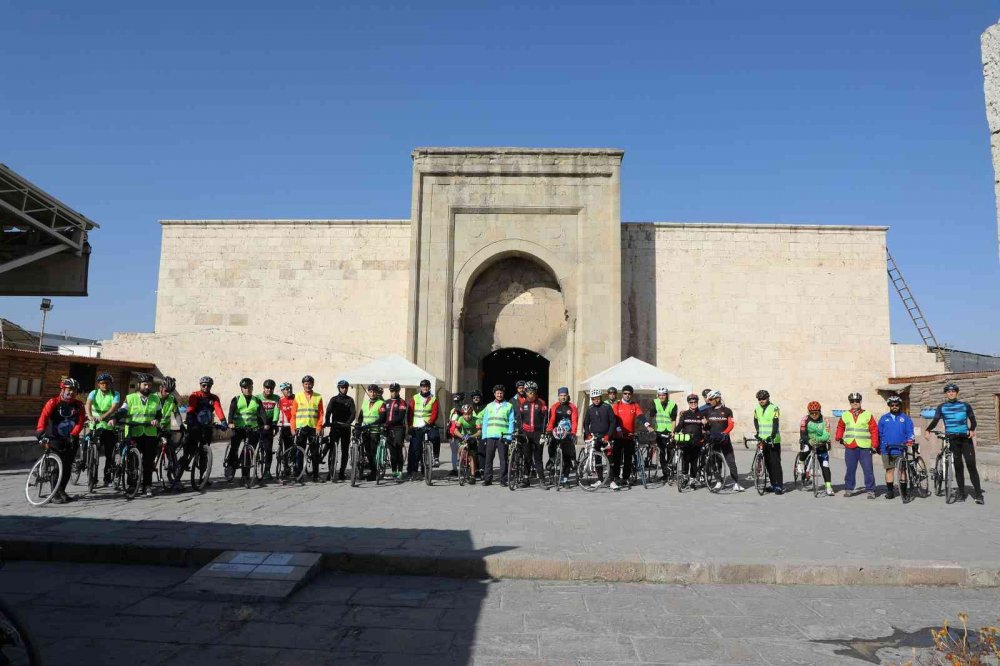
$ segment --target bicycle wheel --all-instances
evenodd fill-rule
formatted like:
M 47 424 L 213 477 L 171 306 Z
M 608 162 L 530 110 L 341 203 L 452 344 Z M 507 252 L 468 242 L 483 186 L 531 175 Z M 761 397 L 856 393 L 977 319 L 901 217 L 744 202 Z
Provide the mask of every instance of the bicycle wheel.
M 158 478 L 160 484 L 163 490 L 168 490 L 172 488 L 174 480 L 174 465 L 170 459 L 170 456 L 165 448 L 161 448 L 154 470 Z
M 458 482 L 460 486 L 464 486 L 469 476 L 469 455 L 467 445 L 462 444 L 460 447 L 458 453 Z
M 634 457 L 634 474 L 638 482 L 646 489 L 648 489 L 648 478 L 645 467 L 645 452 L 641 447 L 637 447 Z
M 70 481 L 73 485 L 79 485 L 79 481 L 82 473 L 86 467 L 87 443 L 89 440 L 89 436 L 83 445 L 77 447 L 76 454 L 72 466 L 72 471 Z
M 305 473 L 306 465 L 306 454 L 305 450 L 302 446 L 294 445 L 286 449 L 284 456 L 283 467 L 286 471 L 288 480 L 301 483 Z
M 662 480 L 661 467 L 661 463 L 657 446 L 654 444 L 645 447 L 644 465 L 648 479 L 648 483 L 654 484 Z
M 25 495 L 28 502 L 34 506 L 41 506 L 49 502 L 55 495 L 63 470 L 62 460 L 53 453 L 46 451 L 33 466 L 29 472 L 25 487 Z
M 812 490 L 815 498 L 820 492 L 820 483 L 819 479 L 822 478 L 822 464 L 817 455 L 814 452 L 810 454 L 808 462 L 811 469 Z
M 755 455 L 752 467 L 754 478 L 755 487 L 759 495 L 765 494 L 767 486 L 767 472 L 762 451 L 758 451 Z
M 520 443 L 513 445 L 508 457 L 508 489 L 514 491 L 522 485 L 523 481 L 524 460 Z
M 331 482 L 336 479 L 337 461 L 337 453 L 338 443 L 331 437 L 329 437 L 327 457 L 328 474 Z
M 928 473 L 925 463 L 921 456 L 916 456 L 914 465 L 916 477 L 915 484 L 911 482 L 909 487 L 918 489 L 918 495 L 923 498 L 930 497 Z
M 950 504 L 954 502 L 956 498 L 956 486 L 954 477 L 953 460 L 951 455 L 946 455 L 944 461 L 944 488 L 946 503 Z
M 209 483 L 213 460 L 212 450 L 209 445 L 198 445 L 198 448 L 191 462 L 190 478 L 193 490 L 200 491 Z
M 602 487 L 607 487 L 610 482 L 610 463 L 607 456 L 601 451 L 594 449 L 590 454 L 581 457 L 577 466 L 577 481 L 579 486 L 586 491 L 594 491 Z
M 354 438 L 352 440 L 350 452 L 351 474 L 351 486 L 356 488 L 360 475 L 360 467 L 361 463 L 360 458 L 360 443 L 358 439 Z
M 268 470 L 266 457 L 263 452 L 260 443 L 254 449 L 254 463 L 253 474 L 255 482 L 259 485 L 262 484 L 265 474 Z
M 426 485 L 431 486 L 432 484 L 432 475 L 434 464 L 433 448 L 432 444 L 429 440 L 425 440 L 423 447 L 423 456 L 424 478 Z
M 562 484 L 562 479 L 564 475 L 564 466 L 561 445 L 557 445 L 555 459 L 552 461 L 553 465 L 553 476 L 557 493 L 561 490 Z
M 141 453 L 135 447 L 129 447 L 125 453 L 123 461 L 123 485 L 122 489 L 126 497 L 130 499 L 134 498 L 139 491 L 142 484 L 142 460 Z
M 943 454 L 939 453 L 936 458 L 934 468 L 932 474 L 933 477 L 934 493 L 937 497 L 943 495 L 943 481 L 944 477 L 943 462 Z
M 376 481 L 377 485 L 381 483 L 384 478 L 388 464 L 388 453 L 384 435 L 379 440 L 375 455 L 376 463 Z
M 902 480 L 905 475 L 908 481 L 912 478 L 911 469 L 908 463 L 908 459 L 905 453 L 899 456 L 893 466 L 893 476 L 894 482 L 899 491 L 901 502 L 902 503 Z M 912 487 L 910 487 L 910 492 L 912 492 Z
M 253 476 L 255 467 L 254 462 L 255 457 L 253 447 L 248 444 L 244 444 L 240 453 L 239 461 L 240 469 L 241 483 L 248 489 L 252 487 L 254 482 Z
M 678 457 L 676 448 L 673 448 L 668 455 L 668 459 L 663 464 L 663 471 L 664 479 L 667 484 L 672 486 L 675 482 L 677 474 Z
M 88 446 L 87 460 L 88 488 L 88 492 L 94 492 L 98 484 L 99 478 L 99 455 L 96 444 L 92 440 Z
M 7 604 L 0 600 L 0 664 L 35 666 L 41 663 L 40 658 L 24 627 Z
M 705 478 L 707 486 L 711 493 L 717 493 L 721 491 L 724 484 L 724 477 L 725 461 L 723 455 L 717 451 L 711 451 L 707 456 L 705 462 Z

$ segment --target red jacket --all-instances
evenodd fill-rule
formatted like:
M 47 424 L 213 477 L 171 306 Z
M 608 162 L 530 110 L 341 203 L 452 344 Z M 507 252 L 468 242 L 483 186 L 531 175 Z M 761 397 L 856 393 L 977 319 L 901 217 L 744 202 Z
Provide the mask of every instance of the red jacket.
M 549 416 L 547 430 L 551 432 L 558 425 L 558 421 L 564 418 L 569 418 L 571 423 L 571 434 L 577 433 L 578 415 L 578 411 L 576 406 L 571 401 L 565 404 L 558 402 L 549 409 Z
M 516 407 L 516 423 L 520 425 L 522 431 L 526 433 L 543 432 L 547 419 L 547 407 L 545 402 L 540 398 L 536 398 L 533 402 L 526 400 Z
M 868 425 L 872 443 L 872 449 L 877 452 L 879 449 L 879 442 L 878 421 L 873 414 Z M 839 441 L 843 439 L 846 426 L 842 417 L 838 421 L 835 439 Z M 856 443 L 845 444 L 845 448 L 856 448 Z M 859 410 L 855 412 L 851 410 L 855 417 L 865 410 Z
M 642 424 L 649 423 L 637 401 L 631 402 L 618 401 L 611 407 L 617 419 L 617 427 L 621 429 L 621 432 L 616 431 L 612 433 L 612 438 L 619 439 L 629 437 L 635 433 L 635 425 L 636 421 Z
M 36 432 L 58 437 L 56 429 L 59 423 L 65 421 L 71 421 L 74 425 L 68 435 L 72 437 L 78 436 L 84 427 L 85 417 L 85 408 L 83 403 L 76 399 L 65 401 L 59 396 L 55 396 L 46 402 L 36 424 Z
M 281 426 L 291 426 L 293 419 L 293 407 L 295 403 L 294 397 L 286 397 L 282 396 L 278 402 L 278 407 L 281 415 L 280 422 Z

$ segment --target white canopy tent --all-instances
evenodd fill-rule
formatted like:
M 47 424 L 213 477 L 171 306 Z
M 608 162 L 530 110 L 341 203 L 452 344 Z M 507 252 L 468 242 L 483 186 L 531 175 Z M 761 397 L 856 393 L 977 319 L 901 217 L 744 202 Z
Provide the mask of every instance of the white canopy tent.
M 370 384 L 375 384 L 386 387 L 393 382 L 397 382 L 404 388 L 417 388 L 421 380 L 428 379 L 431 383 L 431 391 L 436 394 L 439 388 L 443 386 L 443 381 L 406 359 L 399 355 L 393 354 L 369 362 L 344 374 L 343 378 L 364 392 L 364 387 Z
M 579 391 L 585 392 L 593 388 L 605 389 L 611 386 L 616 386 L 620 390 L 623 385 L 629 384 L 637 391 L 654 391 L 660 387 L 666 387 L 669 392 L 681 392 L 690 393 L 693 386 L 692 382 L 662 370 L 632 356 L 615 365 L 582 381 L 578 386 Z

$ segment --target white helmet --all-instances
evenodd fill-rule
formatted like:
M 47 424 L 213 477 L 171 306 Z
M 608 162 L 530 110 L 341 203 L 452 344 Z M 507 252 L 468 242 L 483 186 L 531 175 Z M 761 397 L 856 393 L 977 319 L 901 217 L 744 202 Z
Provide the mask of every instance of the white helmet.
M 669 391 L 666 387 L 658 387 L 655 392 L 659 395 L 668 395 Z
M 722 395 L 720 391 L 716 390 L 712 390 L 707 396 L 706 395 L 707 399 L 717 399 L 717 398 L 721 399 Z
M 602 397 L 603 393 L 602 389 L 596 388 L 592 388 L 589 394 L 591 398 L 596 397 Z

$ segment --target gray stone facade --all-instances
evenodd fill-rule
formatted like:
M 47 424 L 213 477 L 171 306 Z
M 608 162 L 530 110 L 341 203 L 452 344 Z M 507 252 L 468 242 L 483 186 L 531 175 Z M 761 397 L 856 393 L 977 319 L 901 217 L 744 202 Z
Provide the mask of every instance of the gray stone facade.
M 1000 238 L 1000 22 L 988 28 L 981 36 L 981 45 L 984 79 L 984 89 L 986 113 L 990 134 L 992 155 L 994 167 L 995 194 L 998 207 L 998 238 Z

